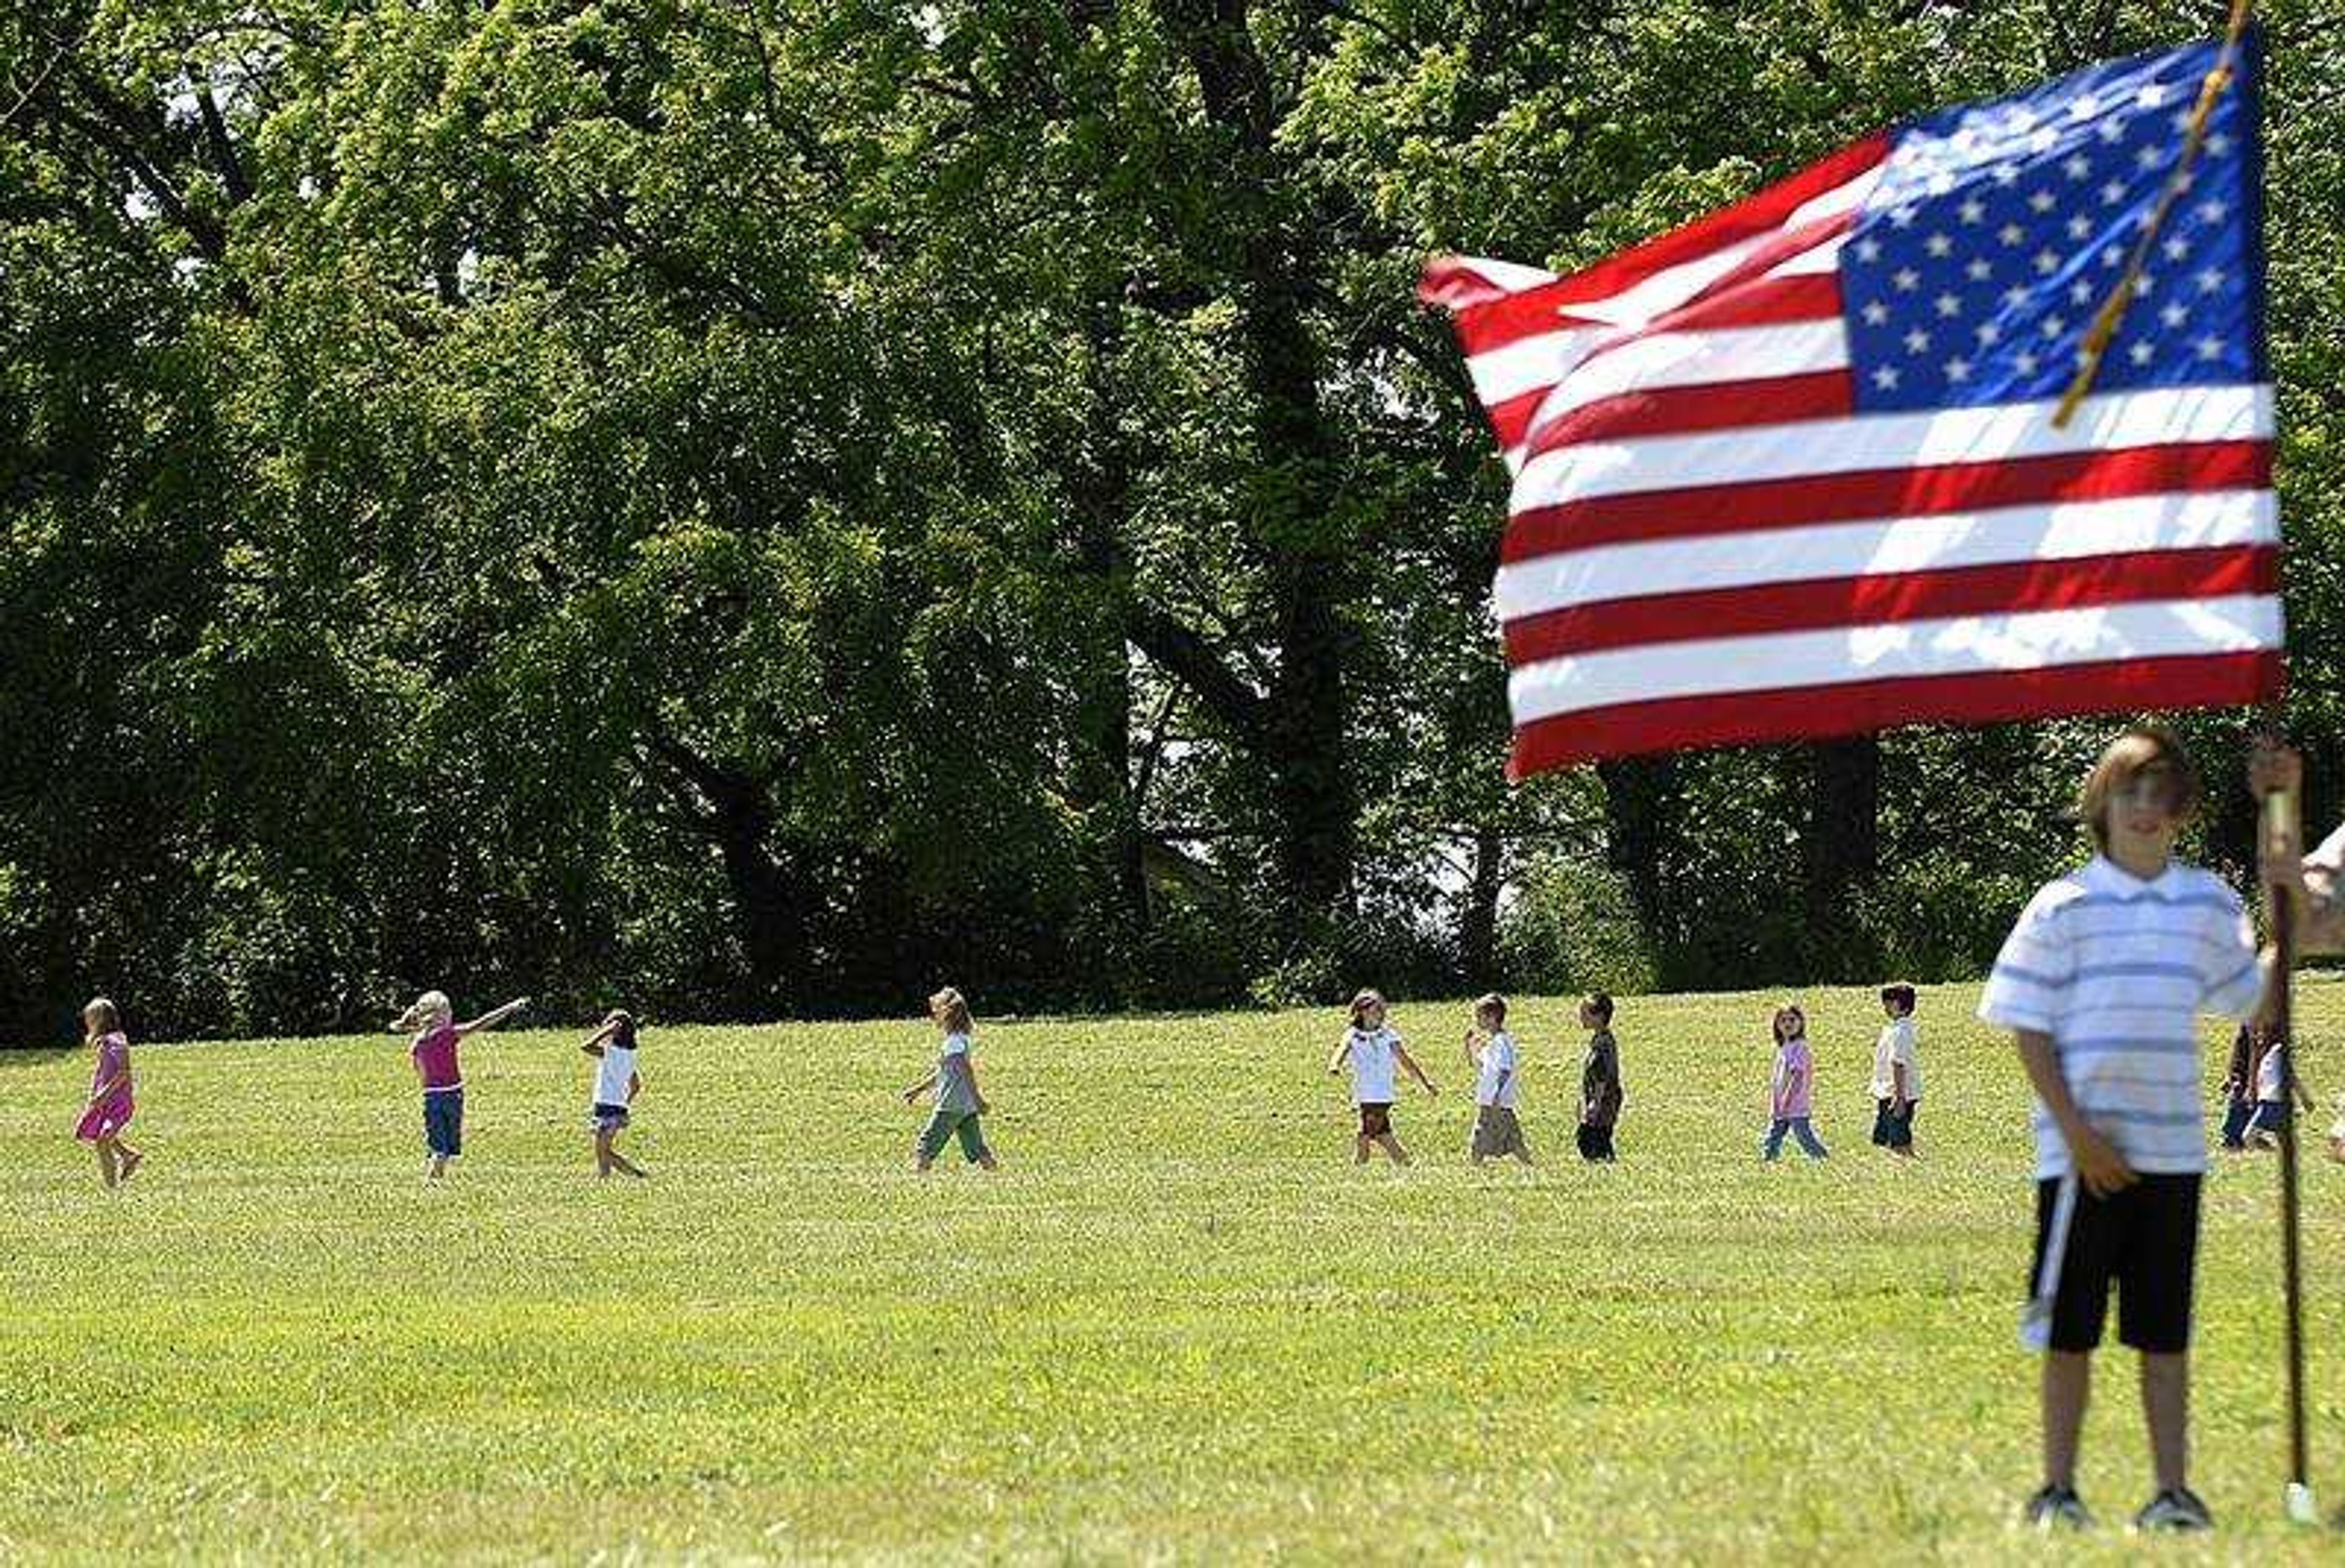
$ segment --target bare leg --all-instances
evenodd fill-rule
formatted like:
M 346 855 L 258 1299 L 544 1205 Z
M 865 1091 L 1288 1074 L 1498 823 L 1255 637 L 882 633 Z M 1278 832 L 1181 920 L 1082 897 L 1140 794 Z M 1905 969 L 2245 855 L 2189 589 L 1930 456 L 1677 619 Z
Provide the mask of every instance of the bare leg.
M 2087 1352 L 2052 1351 L 2045 1354 L 2041 1390 L 2045 1481 L 2047 1485 L 2073 1489 L 2080 1432 L 2088 1402 L 2092 1360 Z
M 125 1141 L 118 1138 L 114 1140 L 117 1150 L 118 1179 L 121 1183 L 127 1183 L 144 1159 L 143 1153 Z
M 1382 1135 L 1376 1140 L 1385 1150 L 1390 1159 L 1397 1166 L 1406 1166 L 1411 1163 L 1410 1158 L 1396 1135 L 1388 1132 Z
M 605 1170 L 614 1169 L 634 1178 L 644 1179 L 648 1173 L 617 1152 L 615 1146 L 615 1132 L 599 1139 L 602 1151 L 607 1154 L 608 1165 Z
M 119 1184 L 113 1142 L 112 1138 L 97 1138 L 94 1145 L 103 1185 L 110 1190 Z
M 2151 1446 L 2157 1490 L 2178 1490 L 2187 1484 L 2188 1399 L 2188 1359 L 2187 1353 L 2167 1354 L 2144 1353 L 2141 1358 L 2141 1398 Z
M 990 1172 L 998 1170 L 999 1167 L 998 1161 L 989 1148 L 979 1155 L 977 1162 L 982 1169 Z
M 1365 1134 L 1355 1136 L 1355 1164 L 1364 1166 L 1368 1162 L 1373 1140 Z
M 612 1147 L 614 1131 L 607 1128 L 597 1128 L 594 1133 L 594 1148 L 598 1178 L 607 1179 L 612 1173 L 615 1158 Z
M 1528 1167 L 1536 1166 L 1536 1161 L 1527 1148 L 1519 1147 L 1514 1150 L 1514 1158 L 1522 1165 Z

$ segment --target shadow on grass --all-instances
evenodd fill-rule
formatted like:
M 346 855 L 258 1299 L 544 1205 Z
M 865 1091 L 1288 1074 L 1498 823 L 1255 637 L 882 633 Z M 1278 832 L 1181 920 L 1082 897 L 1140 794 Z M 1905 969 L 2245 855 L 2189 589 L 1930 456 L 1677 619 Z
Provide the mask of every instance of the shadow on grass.
M 0 1074 L 14 1069 L 26 1069 L 53 1066 L 62 1060 L 84 1053 L 80 1047 L 0 1047 Z

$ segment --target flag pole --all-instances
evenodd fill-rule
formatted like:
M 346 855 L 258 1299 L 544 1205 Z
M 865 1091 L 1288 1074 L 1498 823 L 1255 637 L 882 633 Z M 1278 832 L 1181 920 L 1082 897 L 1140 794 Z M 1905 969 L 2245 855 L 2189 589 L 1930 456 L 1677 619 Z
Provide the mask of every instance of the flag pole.
M 2284 1108 L 2279 1129 L 2279 1187 L 2289 1464 L 2284 1509 L 2291 1522 L 2310 1524 L 2320 1521 L 2309 1482 L 2305 1396 L 2305 1361 L 2303 1340 L 2296 1056 L 2292 1041 L 2292 975 L 2297 942 L 2295 901 L 2275 875 L 2267 878 L 2267 892 L 2274 944 L 2277 994 L 2269 1015 L 2274 1048 L 2281 1050 L 2280 1098 Z M 2283 787 L 2265 794 L 2262 804 L 2263 859 L 2275 869 L 2286 858 L 2300 857 L 2299 804 L 2293 790 Z
M 2118 281 L 2096 312 L 2081 343 L 2077 369 L 2052 418 L 2054 427 L 2065 429 L 2095 381 L 2102 361 L 2137 291 L 2152 248 L 2169 212 L 2187 187 L 2189 173 L 2203 144 L 2213 110 L 2233 77 L 2235 59 L 2253 10 L 2253 0 L 2233 0 L 2224 41 L 2214 64 L 2206 77 L 2188 124 L 2181 153 L 2131 250 Z

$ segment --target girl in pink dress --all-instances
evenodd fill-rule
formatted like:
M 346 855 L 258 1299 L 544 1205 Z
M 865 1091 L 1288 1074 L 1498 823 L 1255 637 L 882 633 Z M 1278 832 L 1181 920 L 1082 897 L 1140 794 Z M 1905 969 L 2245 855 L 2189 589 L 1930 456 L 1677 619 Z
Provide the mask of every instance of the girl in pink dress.
M 94 1145 L 102 1181 L 110 1189 L 128 1180 L 145 1158 L 120 1136 L 135 1113 L 128 1041 L 121 1031 L 118 1011 L 111 1001 L 101 997 L 92 999 L 82 1011 L 86 1042 L 96 1053 L 91 1093 L 76 1129 L 76 1138 Z

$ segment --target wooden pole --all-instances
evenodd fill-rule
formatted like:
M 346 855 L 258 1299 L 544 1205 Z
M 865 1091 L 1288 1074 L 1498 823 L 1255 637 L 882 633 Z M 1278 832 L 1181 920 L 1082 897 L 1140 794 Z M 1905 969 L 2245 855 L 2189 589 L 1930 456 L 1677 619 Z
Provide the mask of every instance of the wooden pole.
M 2301 1523 L 2318 1523 L 2319 1514 L 2309 1485 L 2305 1392 L 2299 1175 L 2298 1099 L 2295 1052 L 2292 1042 L 2292 975 L 2296 945 L 2294 900 L 2275 880 L 2267 888 L 2275 950 L 2277 997 L 2270 1014 L 2274 1046 L 2282 1051 L 2279 1093 L 2284 1108 L 2279 1131 L 2280 1220 L 2283 1274 L 2289 1476 L 2284 1502 L 2289 1518 Z M 2297 797 L 2289 790 L 2275 790 L 2264 798 L 2263 826 L 2267 861 L 2300 856 Z

